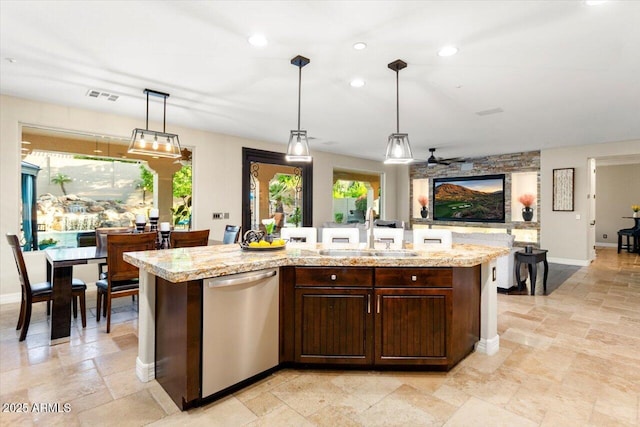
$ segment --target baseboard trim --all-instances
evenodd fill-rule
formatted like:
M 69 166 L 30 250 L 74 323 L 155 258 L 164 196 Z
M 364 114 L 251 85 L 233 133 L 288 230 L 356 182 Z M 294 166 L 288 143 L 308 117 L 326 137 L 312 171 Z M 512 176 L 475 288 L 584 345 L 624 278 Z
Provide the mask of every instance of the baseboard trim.
M 155 379 L 155 362 L 147 364 L 143 362 L 137 356 L 136 361 L 136 374 L 138 378 L 142 382 L 148 382 Z
M 490 339 L 486 339 L 482 338 L 476 343 L 476 348 L 475 350 L 479 353 L 485 354 L 489 356 L 496 354 L 499 350 L 499 343 L 500 339 L 498 334 L 496 336 Z
M 21 300 L 21 294 L 22 293 L 18 292 L 17 293 L 13 293 L 1 294 L 0 297 L 0 305 L 2 305 L 12 303 L 19 303 Z
M 612 243 L 596 242 L 595 246 L 598 247 L 610 247 L 617 248 L 617 243 Z
M 565 265 L 569 265 L 585 267 L 590 265 L 591 261 L 587 260 L 570 259 L 564 258 L 549 257 L 548 260 L 549 263 L 553 263 Z

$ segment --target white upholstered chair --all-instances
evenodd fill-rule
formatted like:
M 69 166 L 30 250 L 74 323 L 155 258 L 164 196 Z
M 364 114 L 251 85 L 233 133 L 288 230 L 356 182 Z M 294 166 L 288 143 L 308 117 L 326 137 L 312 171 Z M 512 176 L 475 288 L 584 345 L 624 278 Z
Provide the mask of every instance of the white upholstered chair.
M 450 250 L 452 246 L 452 234 L 450 230 L 432 229 L 421 228 L 413 230 L 413 249 L 427 251 L 432 250 L 436 251 L 443 250 Z
M 386 248 L 388 242 L 390 249 L 402 249 L 403 245 L 404 229 L 402 228 L 374 227 L 373 231 L 374 239 L 375 239 L 374 246 L 377 249 L 382 249 Z
M 360 236 L 360 232 L 358 228 L 323 228 L 322 233 L 322 244 L 328 247 L 353 247 L 358 245 Z
M 317 240 L 317 229 L 314 227 L 285 227 L 280 230 L 280 237 L 287 240 L 287 246 L 296 247 L 315 247 Z

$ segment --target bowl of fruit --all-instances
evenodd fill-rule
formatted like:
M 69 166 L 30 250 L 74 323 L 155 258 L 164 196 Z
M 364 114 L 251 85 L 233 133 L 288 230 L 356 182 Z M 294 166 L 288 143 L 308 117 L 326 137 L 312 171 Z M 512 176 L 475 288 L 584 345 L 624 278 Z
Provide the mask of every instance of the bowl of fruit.
M 265 236 L 263 232 L 251 230 L 249 230 L 245 235 L 240 245 L 243 250 L 252 251 L 263 251 L 280 250 L 286 248 L 286 241 L 282 239 L 275 238 L 270 241 L 265 240 Z

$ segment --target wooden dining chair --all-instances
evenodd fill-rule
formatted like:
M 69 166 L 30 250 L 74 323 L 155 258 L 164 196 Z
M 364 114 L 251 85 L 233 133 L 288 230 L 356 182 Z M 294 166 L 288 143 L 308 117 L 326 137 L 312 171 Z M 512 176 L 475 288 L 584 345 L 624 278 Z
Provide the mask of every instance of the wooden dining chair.
M 50 282 L 44 282 L 31 285 L 18 238 L 15 234 L 8 233 L 6 236 L 8 242 L 12 250 L 18 271 L 19 278 L 21 286 L 21 301 L 20 312 L 16 330 L 21 330 L 20 334 L 19 341 L 24 341 L 26 337 L 30 323 L 33 303 L 42 302 L 47 302 L 47 315 L 50 315 L 50 304 L 52 299 L 53 291 L 52 286 Z M 77 311 L 78 299 L 80 303 L 81 318 L 83 328 L 86 328 L 86 297 L 85 297 L 87 286 L 81 279 L 72 278 L 72 305 L 74 318 L 77 318 Z
M 241 226 L 230 225 L 226 225 L 224 234 L 223 239 L 223 244 L 231 244 L 236 243 L 238 242 L 241 230 Z
M 98 251 L 102 250 L 103 248 L 106 249 L 107 243 L 107 234 L 123 234 L 132 233 L 134 229 L 127 227 L 101 227 L 95 229 L 95 245 Z M 99 279 L 106 279 L 106 275 L 107 263 L 102 262 L 98 264 L 98 269 Z
M 97 311 L 96 320 L 100 321 L 102 306 L 106 307 L 106 315 L 107 321 L 106 332 L 110 333 L 111 309 L 111 303 L 113 298 L 138 295 L 139 286 L 139 268 L 124 261 L 123 256 L 124 252 L 130 252 L 152 250 L 156 249 L 156 232 L 150 232 L 146 233 L 126 234 L 107 234 L 107 263 L 108 267 L 107 278 L 96 281 L 97 291 Z
M 177 231 L 171 232 L 170 237 L 170 248 L 179 248 L 200 246 L 204 246 L 208 245 L 208 242 L 210 230 L 206 229 L 207 230 L 181 231 Z

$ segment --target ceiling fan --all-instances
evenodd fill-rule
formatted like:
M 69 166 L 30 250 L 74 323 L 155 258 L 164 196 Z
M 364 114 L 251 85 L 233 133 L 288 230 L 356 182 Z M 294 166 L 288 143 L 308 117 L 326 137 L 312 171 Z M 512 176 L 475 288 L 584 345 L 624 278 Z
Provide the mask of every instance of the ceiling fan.
M 431 153 L 430 157 L 426 160 L 428 167 L 439 165 L 449 165 L 452 163 L 457 162 L 462 163 L 466 161 L 462 158 L 450 158 L 446 159 L 435 156 L 436 148 L 429 148 L 429 152 Z

